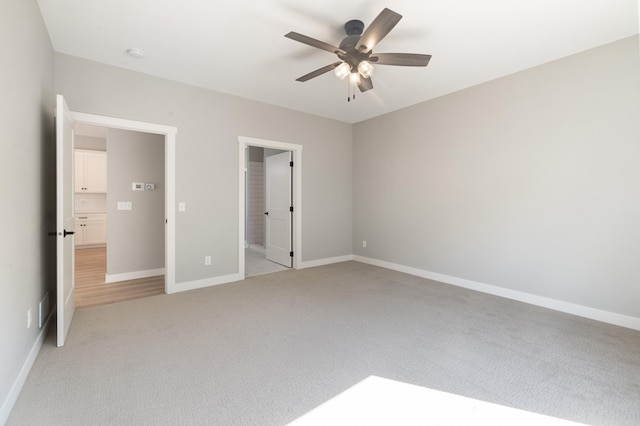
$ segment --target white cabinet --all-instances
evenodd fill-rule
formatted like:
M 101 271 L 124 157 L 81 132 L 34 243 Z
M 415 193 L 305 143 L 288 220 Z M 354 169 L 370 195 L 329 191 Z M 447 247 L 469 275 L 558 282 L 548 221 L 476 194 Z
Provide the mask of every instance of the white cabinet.
M 106 214 L 77 214 L 75 221 L 75 233 L 74 237 L 76 246 L 89 245 L 104 245 L 107 241 L 107 227 Z
M 75 150 L 75 192 L 80 193 L 107 193 L 107 154 L 103 151 L 79 150 Z

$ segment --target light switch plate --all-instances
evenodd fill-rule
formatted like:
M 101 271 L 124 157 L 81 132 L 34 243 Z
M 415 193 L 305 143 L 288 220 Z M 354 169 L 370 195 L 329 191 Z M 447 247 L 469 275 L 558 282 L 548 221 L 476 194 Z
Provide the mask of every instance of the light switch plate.
M 127 202 L 119 201 L 117 204 L 117 210 L 132 210 L 132 202 Z
M 186 210 L 186 203 L 184 202 L 179 202 L 179 212 L 185 212 Z

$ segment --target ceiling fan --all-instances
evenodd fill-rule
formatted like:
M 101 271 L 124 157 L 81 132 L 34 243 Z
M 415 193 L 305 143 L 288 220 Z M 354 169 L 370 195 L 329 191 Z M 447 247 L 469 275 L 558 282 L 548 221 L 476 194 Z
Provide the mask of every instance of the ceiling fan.
M 404 53 L 374 53 L 373 48 L 392 30 L 403 16 L 389 9 L 385 8 L 373 21 L 365 31 L 364 24 L 361 20 L 349 20 L 344 27 L 347 35 L 340 43 L 338 47 L 292 31 L 286 34 L 285 37 L 337 55 L 340 60 L 299 77 L 296 81 L 304 82 L 333 70 L 338 78 L 343 79 L 349 75 L 349 92 L 348 101 L 355 97 L 355 88 L 352 96 L 351 88 L 357 86 L 362 93 L 373 88 L 371 76 L 374 65 L 417 66 L 427 66 L 432 55 Z

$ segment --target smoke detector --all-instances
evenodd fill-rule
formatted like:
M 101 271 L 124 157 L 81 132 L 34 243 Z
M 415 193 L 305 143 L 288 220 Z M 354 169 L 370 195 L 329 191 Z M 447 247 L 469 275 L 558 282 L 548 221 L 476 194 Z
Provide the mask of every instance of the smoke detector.
M 140 59 L 144 57 L 144 53 L 142 50 L 134 48 L 130 48 L 126 50 L 126 53 L 131 57 L 136 59 Z

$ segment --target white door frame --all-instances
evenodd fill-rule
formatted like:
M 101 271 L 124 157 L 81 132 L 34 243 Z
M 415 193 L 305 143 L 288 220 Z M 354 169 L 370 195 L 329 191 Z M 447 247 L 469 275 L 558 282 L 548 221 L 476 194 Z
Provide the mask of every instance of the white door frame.
M 294 165 L 293 170 L 293 199 L 292 201 L 294 209 L 292 221 L 293 225 L 293 269 L 297 269 L 301 268 L 302 262 L 302 149 L 302 145 L 287 143 L 283 142 L 259 139 L 248 137 L 238 136 L 239 160 L 238 178 L 239 198 L 238 241 L 238 256 L 239 262 L 238 271 L 241 279 L 245 279 L 245 189 L 246 146 L 255 146 L 292 152 Z
M 177 128 L 169 126 L 110 117 L 71 111 L 71 115 L 74 122 L 105 127 L 164 135 L 165 151 L 165 216 L 166 220 L 165 235 L 165 293 L 169 294 L 177 291 L 175 280 L 175 224 L 176 220 L 175 187 L 175 175 L 176 171 L 175 164 L 176 140 Z

